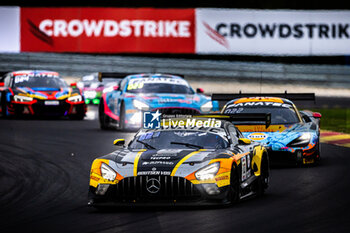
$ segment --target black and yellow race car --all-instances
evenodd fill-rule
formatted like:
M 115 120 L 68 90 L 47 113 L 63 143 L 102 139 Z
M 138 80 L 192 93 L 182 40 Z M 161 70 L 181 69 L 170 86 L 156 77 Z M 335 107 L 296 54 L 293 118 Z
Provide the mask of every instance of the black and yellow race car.
M 98 158 L 94 160 L 91 167 L 88 205 L 98 208 L 113 205 L 174 205 L 185 205 L 192 204 L 199 205 L 222 204 L 230 204 L 250 196 L 263 194 L 268 185 L 269 177 L 268 151 L 258 143 L 243 137 L 242 133 L 231 123 L 222 119 L 207 117 L 208 118 L 163 119 L 161 127 L 157 129 L 140 129 L 128 145 L 109 154 Z M 117 139 L 114 144 L 121 146 L 125 144 L 125 139 Z

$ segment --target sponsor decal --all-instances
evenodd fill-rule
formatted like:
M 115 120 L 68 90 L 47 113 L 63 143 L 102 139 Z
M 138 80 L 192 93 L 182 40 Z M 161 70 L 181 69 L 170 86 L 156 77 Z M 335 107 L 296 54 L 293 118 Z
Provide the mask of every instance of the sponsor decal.
M 143 165 L 174 165 L 174 162 L 168 161 L 152 161 L 148 162 L 146 161 L 141 164 Z
M 269 102 L 265 102 L 266 101 L 262 102 L 251 102 L 239 103 L 235 103 L 228 105 L 226 109 L 230 108 L 241 107 L 254 107 L 258 106 L 267 107 L 278 107 L 291 108 L 292 106 L 292 105 L 284 103 Z
M 90 176 L 90 179 L 97 181 L 101 180 L 100 179 L 99 177 L 94 176 Z
M 236 125 L 237 128 L 242 132 L 282 132 L 286 130 L 287 128 L 286 126 L 282 125 L 270 125 L 267 129 L 265 125 Z
M 141 171 L 137 172 L 137 175 L 169 175 L 172 173 L 169 171 Z
M 223 176 L 217 177 L 214 179 L 217 181 L 225 180 L 229 179 L 229 176 L 225 175 L 227 176 Z
M 263 140 L 267 138 L 267 135 L 264 133 L 253 133 L 249 135 L 248 134 L 248 138 L 254 141 L 259 141 Z M 249 160 L 248 163 L 249 165 Z
M 169 160 L 172 158 L 169 156 L 158 156 L 156 157 L 152 157 L 149 159 L 154 160 Z
M 242 168 L 242 181 L 246 179 L 247 177 L 247 167 L 246 158 L 245 156 L 241 158 L 242 166 L 241 164 Z

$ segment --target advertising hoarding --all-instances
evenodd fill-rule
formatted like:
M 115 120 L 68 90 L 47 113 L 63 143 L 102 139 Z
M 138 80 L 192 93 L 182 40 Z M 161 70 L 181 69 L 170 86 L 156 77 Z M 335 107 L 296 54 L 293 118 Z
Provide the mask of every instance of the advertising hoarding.
M 21 51 L 36 52 L 56 52 L 111 53 L 194 53 L 195 41 L 194 9 L 172 9 L 130 8 L 21 8 Z
M 307 56 L 316 55 L 343 55 L 350 54 L 350 11 L 323 11 L 269 10 L 222 9 L 208 9 L 200 8 L 196 10 L 196 53 L 201 54 L 232 54 L 255 55 L 303 55 Z

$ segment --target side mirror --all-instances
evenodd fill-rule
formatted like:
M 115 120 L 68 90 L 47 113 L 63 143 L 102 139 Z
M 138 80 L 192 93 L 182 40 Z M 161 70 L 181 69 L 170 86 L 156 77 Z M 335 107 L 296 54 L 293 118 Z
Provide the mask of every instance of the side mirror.
M 204 93 L 204 90 L 201 88 L 197 88 L 196 91 L 198 93 Z
M 243 145 L 247 145 L 251 144 L 251 140 L 247 138 L 239 138 L 238 140 L 239 144 Z
M 312 116 L 315 118 L 321 118 L 322 117 L 321 113 L 317 112 L 313 112 Z
M 117 139 L 115 140 L 114 140 L 113 144 L 116 146 L 124 146 L 125 142 L 125 139 Z
M 78 83 L 74 82 L 69 85 L 73 88 L 77 88 L 77 84 Z
M 0 82 L 0 87 L 4 87 L 4 82 Z
M 119 86 L 120 87 L 119 85 L 115 85 L 117 86 L 113 86 L 113 90 L 118 91 L 120 90 Z

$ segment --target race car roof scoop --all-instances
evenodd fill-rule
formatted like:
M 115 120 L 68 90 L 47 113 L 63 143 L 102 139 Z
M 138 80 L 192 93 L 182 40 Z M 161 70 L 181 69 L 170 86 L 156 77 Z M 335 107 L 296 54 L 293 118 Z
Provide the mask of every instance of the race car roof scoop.
M 98 79 L 101 83 L 102 81 L 102 79 L 109 78 L 118 78 L 122 79 L 129 75 L 136 74 L 134 73 L 129 73 L 113 72 L 98 72 Z
M 276 97 L 288 99 L 294 101 L 315 101 L 315 93 L 287 93 L 287 90 L 283 93 L 243 93 L 240 91 L 239 93 L 229 94 L 213 93 L 212 96 L 212 100 L 221 101 L 229 101 L 237 98 L 248 97 Z

